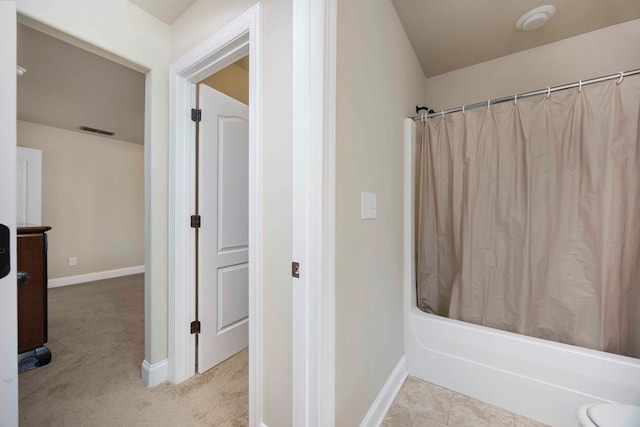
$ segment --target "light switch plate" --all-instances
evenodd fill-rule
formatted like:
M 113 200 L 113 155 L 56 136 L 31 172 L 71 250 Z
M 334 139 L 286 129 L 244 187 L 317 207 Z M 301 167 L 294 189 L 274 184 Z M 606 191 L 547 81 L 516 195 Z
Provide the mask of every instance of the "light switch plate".
M 361 192 L 361 219 L 376 219 L 376 193 L 371 193 Z

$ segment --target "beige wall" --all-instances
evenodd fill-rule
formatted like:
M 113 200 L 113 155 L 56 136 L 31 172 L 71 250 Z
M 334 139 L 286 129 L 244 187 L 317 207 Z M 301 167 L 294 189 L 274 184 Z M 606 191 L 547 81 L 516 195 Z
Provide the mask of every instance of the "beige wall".
M 635 20 L 609 27 L 486 62 L 454 71 L 427 79 L 425 105 L 437 110 L 459 106 L 543 88 L 630 70 L 640 67 L 640 20 Z
M 146 71 L 145 100 L 145 265 L 145 360 L 152 365 L 167 358 L 168 333 L 167 324 L 167 263 L 168 245 L 167 241 L 168 223 L 168 141 L 169 57 L 170 27 L 148 14 L 127 0 L 58 0 L 54 1 L 20 0 L 17 7 L 20 14 L 85 42 L 89 47 L 94 46 L 138 65 Z
M 263 119 L 262 186 L 264 200 L 262 221 L 263 231 L 263 328 L 263 421 L 271 427 L 286 427 L 292 424 L 292 336 L 291 309 L 292 303 L 290 274 L 292 231 L 292 86 L 292 0 L 263 0 L 262 30 L 264 37 L 262 66 L 264 75 L 262 93 Z M 244 12 L 254 4 L 256 0 L 200 0 L 172 25 L 171 57 L 175 60 Z
M 249 75 L 248 71 L 235 64 L 231 64 L 218 72 L 210 76 L 201 82 L 243 103 L 248 105 L 249 101 Z
M 95 136 L 22 121 L 18 121 L 18 146 L 40 149 L 43 154 L 42 195 L 42 224 L 53 227 L 49 234 L 48 271 L 49 279 L 143 265 L 144 259 L 144 154 L 142 145 Z M 77 256 L 78 266 L 68 266 L 69 256 Z
M 403 120 L 415 111 L 415 105 L 422 102 L 425 80 L 421 68 L 390 1 L 386 0 L 338 0 L 337 123 L 336 302 L 336 426 L 358 426 L 404 352 L 403 325 L 402 251 L 403 247 Z M 360 195 L 361 191 L 377 193 L 377 220 L 360 220 Z

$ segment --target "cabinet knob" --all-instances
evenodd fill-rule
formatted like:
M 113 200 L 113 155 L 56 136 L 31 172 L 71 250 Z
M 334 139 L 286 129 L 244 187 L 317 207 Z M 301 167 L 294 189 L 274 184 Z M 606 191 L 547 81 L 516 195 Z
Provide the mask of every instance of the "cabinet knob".
M 26 284 L 29 279 L 28 273 L 27 272 L 19 271 L 17 274 L 17 284 L 20 285 Z

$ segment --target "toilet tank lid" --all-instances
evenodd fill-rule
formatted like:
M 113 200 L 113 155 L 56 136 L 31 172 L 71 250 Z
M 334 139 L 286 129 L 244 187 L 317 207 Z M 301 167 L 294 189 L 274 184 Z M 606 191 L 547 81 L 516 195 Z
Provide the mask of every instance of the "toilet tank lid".
M 640 426 L 640 407 L 636 406 L 619 404 L 597 404 L 588 408 L 587 412 L 590 418 L 597 426 L 604 427 L 612 426 L 619 427 L 636 427 Z

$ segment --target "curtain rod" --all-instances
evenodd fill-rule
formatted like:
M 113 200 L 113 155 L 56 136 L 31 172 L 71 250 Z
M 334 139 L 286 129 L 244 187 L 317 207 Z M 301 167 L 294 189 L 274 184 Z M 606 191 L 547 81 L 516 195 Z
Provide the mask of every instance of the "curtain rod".
M 495 104 L 511 101 L 516 99 L 525 98 L 533 96 L 548 94 L 554 92 L 601 82 L 609 80 L 617 79 L 621 82 L 624 77 L 640 74 L 640 69 L 636 69 L 631 71 L 621 72 L 611 75 L 572 83 L 538 90 L 495 99 L 491 99 L 485 102 L 481 102 L 453 108 L 427 114 L 418 114 L 409 118 L 416 120 L 423 118 L 429 118 L 477 108 L 488 107 Z

